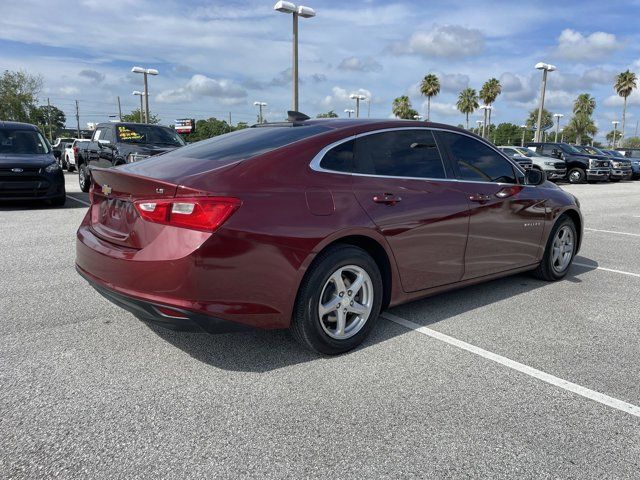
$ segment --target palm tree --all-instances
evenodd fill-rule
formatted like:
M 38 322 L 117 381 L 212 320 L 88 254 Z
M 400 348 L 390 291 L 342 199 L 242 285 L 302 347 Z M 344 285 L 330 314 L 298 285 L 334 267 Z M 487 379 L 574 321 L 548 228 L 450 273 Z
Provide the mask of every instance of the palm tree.
M 426 121 L 430 121 L 430 101 L 432 97 L 437 95 L 440 91 L 440 83 L 438 77 L 434 74 L 429 74 L 425 76 L 420 85 L 420 90 L 422 95 L 426 96 L 428 100 L 427 109 Z
M 622 138 L 624 138 L 625 128 L 625 119 L 626 115 L 627 99 L 635 88 L 637 88 L 637 79 L 636 74 L 628 70 L 617 75 L 614 87 L 619 96 L 623 97 L 624 101 L 622 120 Z
M 466 115 L 466 129 L 469 130 L 469 115 L 473 113 L 479 106 L 477 92 L 471 88 L 467 88 L 462 91 L 459 94 L 456 106 L 458 110 L 462 113 Z
M 480 91 L 479 96 L 483 101 L 485 105 L 491 106 L 493 103 L 501 93 L 501 85 L 498 79 L 494 78 L 491 78 L 484 84 Z M 491 125 L 491 115 L 492 111 L 489 110 L 488 124 Z
M 584 113 L 576 113 L 572 118 L 568 126 L 571 130 L 572 128 L 576 134 L 576 144 L 581 146 L 582 136 L 585 135 L 596 135 L 597 129 L 593 121 L 590 116 Z
M 578 96 L 574 102 L 573 111 L 574 114 L 584 114 L 588 116 L 592 115 L 596 107 L 596 103 L 595 99 L 591 95 L 587 93 L 583 93 Z
M 418 112 L 412 108 L 411 102 L 408 96 L 404 95 L 394 99 L 392 107 L 392 111 L 395 116 L 402 119 L 414 119 L 414 117 L 418 115 Z

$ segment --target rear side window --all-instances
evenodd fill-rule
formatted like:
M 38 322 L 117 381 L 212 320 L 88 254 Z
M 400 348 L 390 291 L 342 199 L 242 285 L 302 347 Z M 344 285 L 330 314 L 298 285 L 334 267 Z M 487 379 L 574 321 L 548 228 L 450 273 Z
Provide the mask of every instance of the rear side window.
M 363 136 L 356 139 L 354 163 L 354 173 L 399 177 L 428 178 L 446 178 L 445 171 L 432 131 L 417 129 L 384 132 Z
M 354 146 L 355 142 L 351 140 L 340 144 L 327 151 L 320 163 L 320 167 L 324 169 L 340 172 L 352 172 L 353 166 Z
M 448 151 L 459 172 L 460 179 L 464 180 L 503 183 L 516 183 L 515 173 L 511 163 L 491 148 L 477 140 L 468 136 L 450 132 L 438 132 L 438 138 Z

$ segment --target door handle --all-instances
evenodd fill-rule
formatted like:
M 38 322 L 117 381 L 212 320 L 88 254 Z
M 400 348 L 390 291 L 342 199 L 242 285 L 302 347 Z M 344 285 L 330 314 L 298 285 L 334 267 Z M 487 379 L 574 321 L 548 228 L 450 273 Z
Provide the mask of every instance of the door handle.
M 483 204 L 487 202 L 491 199 L 490 195 L 483 194 L 477 193 L 479 194 L 473 194 L 468 197 L 470 201 Z
M 373 197 L 373 201 L 377 203 L 380 203 L 385 204 L 391 206 L 395 205 L 402 200 L 402 198 L 391 193 L 387 193 L 380 195 L 376 195 Z

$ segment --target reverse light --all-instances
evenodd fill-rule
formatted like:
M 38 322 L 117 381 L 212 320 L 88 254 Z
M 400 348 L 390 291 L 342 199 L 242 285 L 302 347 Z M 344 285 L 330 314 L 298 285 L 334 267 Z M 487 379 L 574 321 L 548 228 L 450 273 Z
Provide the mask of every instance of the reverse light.
M 180 198 L 136 201 L 134 205 L 143 219 L 150 222 L 197 230 L 211 232 L 216 231 L 241 205 L 240 200 L 230 197 L 194 197 L 190 198 Z

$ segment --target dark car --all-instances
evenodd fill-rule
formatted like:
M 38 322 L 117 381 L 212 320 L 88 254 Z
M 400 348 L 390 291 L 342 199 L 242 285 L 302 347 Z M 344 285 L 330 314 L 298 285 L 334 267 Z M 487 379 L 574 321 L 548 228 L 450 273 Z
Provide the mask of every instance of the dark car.
M 45 138 L 36 126 L 24 123 L 0 121 L 0 200 L 48 200 L 54 205 L 59 206 L 65 204 L 65 184 L 62 170 L 52 152 L 52 148 Z
M 308 347 L 327 354 L 341 353 L 357 346 L 374 327 L 381 309 L 478 282 L 533 269 L 538 277 L 551 281 L 564 278 L 581 243 L 583 223 L 577 198 L 545 180 L 542 172 L 534 169 L 525 172 L 487 141 L 464 130 L 442 124 L 394 120 L 339 119 L 302 121 L 249 128 L 202 141 L 163 155 L 113 169 L 92 168 L 91 206 L 77 233 L 76 268 L 102 295 L 144 320 L 179 329 L 194 325 L 211 332 L 256 327 L 268 329 L 290 328 L 297 339 Z
M 618 154 L 623 154 L 625 158 L 629 160 L 631 164 L 632 172 L 632 179 L 636 180 L 640 178 L 640 148 L 623 148 L 624 153 L 620 150 L 614 150 Z
M 567 180 L 571 183 L 582 183 L 594 181 L 608 181 L 611 169 L 609 160 L 606 158 L 602 158 L 585 153 L 578 150 L 571 145 L 563 142 L 529 142 L 524 145 L 534 150 L 541 155 L 554 157 L 565 161 L 567 170 Z
M 631 179 L 632 173 L 631 162 L 625 159 L 619 159 L 615 158 L 596 147 L 590 146 L 580 146 L 574 145 L 574 147 L 583 153 L 593 156 L 594 158 L 607 159 L 610 163 L 611 170 L 609 179 L 613 182 L 618 182 L 616 181 Z
M 115 122 L 117 123 L 101 123 L 96 126 L 91 141 L 82 147 L 80 155 L 81 161 L 78 165 L 79 183 L 82 190 L 87 192 L 90 186 L 89 167 L 111 167 L 134 162 L 156 155 L 170 151 L 185 145 L 184 140 L 173 130 L 165 126 L 145 124 Z

